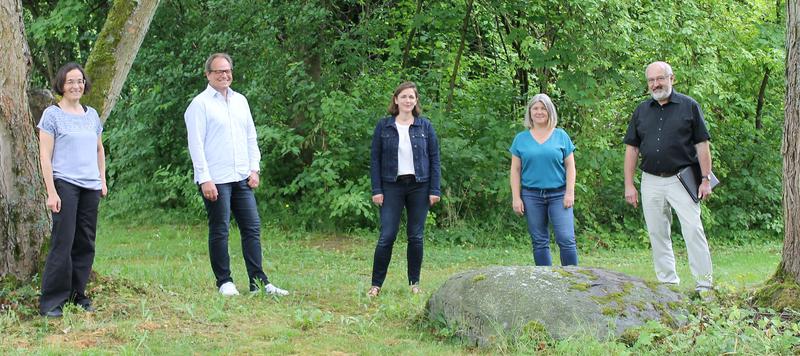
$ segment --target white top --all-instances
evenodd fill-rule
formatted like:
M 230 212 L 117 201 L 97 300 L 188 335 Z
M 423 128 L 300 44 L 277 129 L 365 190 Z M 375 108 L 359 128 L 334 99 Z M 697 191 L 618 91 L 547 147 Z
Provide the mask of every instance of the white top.
M 260 153 L 257 142 L 254 124 L 247 99 L 242 95 L 228 88 L 227 99 L 209 85 L 206 89 L 194 98 L 184 114 L 187 131 L 189 150 L 193 164 L 195 182 L 202 183 L 212 180 L 217 184 L 241 181 L 248 177 L 251 171 L 259 172 Z
M 410 125 L 403 125 L 396 122 L 399 137 L 398 150 L 398 176 L 410 174 L 415 174 L 413 155 L 411 141 L 410 142 L 409 129 Z

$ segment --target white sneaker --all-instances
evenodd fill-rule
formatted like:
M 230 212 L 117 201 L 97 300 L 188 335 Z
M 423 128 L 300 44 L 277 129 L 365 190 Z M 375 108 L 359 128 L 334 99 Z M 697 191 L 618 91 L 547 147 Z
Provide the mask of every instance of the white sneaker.
M 227 282 L 220 286 L 219 291 L 223 296 L 230 296 L 239 295 L 239 292 L 236 287 L 234 283 L 230 282 Z
M 268 294 L 272 295 L 285 296 L 289 294 L 290 293 L 286 290 L 282 289 L 270 283 L 265 286 L 265 292 Z

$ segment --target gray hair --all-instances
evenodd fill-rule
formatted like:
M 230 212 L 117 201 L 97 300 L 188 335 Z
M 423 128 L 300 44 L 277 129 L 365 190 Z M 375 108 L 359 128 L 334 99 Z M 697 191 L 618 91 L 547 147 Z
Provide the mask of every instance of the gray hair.
M 231 67 L 232 70 L 233 68 L 233 62 L 231 56 L 226 53 L 214 53 L 209 56 L 205 62 L 204 67 L 205 72 L 208 73 L 211 71 L 211 64 L 215 58 L 223 58 L 228 61 Z
M 531 107 L 537 102 L 541 102 L 544 106 L 548 114 L 548 127 L 552 128 L 556 127 L 558 118 L 557 117 L 556 109 L 549 96 L 543 93 L 539 93 L 541 94 L 537 94 L 531 98 L 527 105 L 524 117 L 524 126 L 527 128 L 531 128 L 533 125 L 531 121 L 530 112 Z
M 673 75 L 673 71 L 671 67 L 668 63 L 661 61 L 657 61 L 652 63 L 647 66 L 645 71 L 645 75 L 646 77 L 647 68 L 653 65 L 657 65 L 661 67 L 664 71 L 667 76 L 671 76 Z

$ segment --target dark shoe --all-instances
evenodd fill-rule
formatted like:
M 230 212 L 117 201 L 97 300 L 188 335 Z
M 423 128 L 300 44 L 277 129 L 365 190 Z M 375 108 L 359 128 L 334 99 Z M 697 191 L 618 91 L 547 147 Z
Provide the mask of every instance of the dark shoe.
M 96 310 L 91 303 L 92 302 L 85 302 L 83 303 L 79 303 L 78 306 L 79 306 L 86 312 L 87 312 L 91 313 L 96 311 Z
M 691 300 L 698 300 L 704 302 L 710 302 L 715 300 L 715 294 L 713 288 L 709 287 L 697 287 L 689 296 Z
M 44 316 L 48 318 L 59 318 L 63 316 L 62 307 L 58 306 L 53 309 L 47 312 L 42 314 Z

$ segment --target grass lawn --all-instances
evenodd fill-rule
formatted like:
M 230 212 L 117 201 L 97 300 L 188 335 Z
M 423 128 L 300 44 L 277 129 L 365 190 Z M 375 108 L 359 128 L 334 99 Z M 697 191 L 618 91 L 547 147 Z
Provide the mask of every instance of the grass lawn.
M 472 349 L 440 333 L 422 318 L 425 304 L 431 293 L 451 275 L 459 271 L 490 265 L 532 265 L 530 246 L 518 243 L 513 246 L 484 248 L 443 245 L 427 241 L 422 274 L 422 295 L 411 295 L 406 284 L 404 238 L 398 239 L 387 279 L 380 297 L 372 300 L 364 296 L 369 286 L 375 234 L 360 236 L 329 235 L 287 236 L 279 230 L 268 227 L 261 232 L 265 270 L 273 283 L 292 292 L 289 296 L 280 298 L 247 293 L 247 281 L 237 231 L 232 231 L 231 260 L 234 280 L 242 295 L 225 298 L 217 293 L 208 259 L 205 226 L 119 227 L 102 222 L 98 235 L 95 269 L 99 277 L 88 287 L 98 311 L 90 315 L 70 306 L 61 320 L 48 320 L 25 313 L 0 311 L 0 354 L 60 353 L 115 354 L 396 354 L 532 353 L 529 349 L 499 346 L 491 349 Z M 715 247 L 711 241 L 716 284 L 738 292 L 755 286 L 773 273 L 780 260 L 780 243 L 764 243 L 743 247 Z M 654 281 L 649 249 L 579 251 L 580 265 L 603 267 Z M 591 354 L 627 352 L 623 344 L 568 340 L 546 347 L 546 353 L 567 354 L 589 347 Z M 693 287 L 685 252 L 679 239 L 677 254 L 682 289 L 688 290 Z

